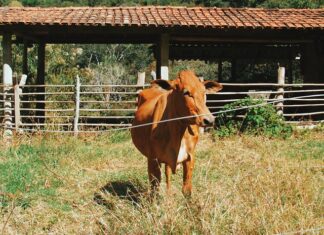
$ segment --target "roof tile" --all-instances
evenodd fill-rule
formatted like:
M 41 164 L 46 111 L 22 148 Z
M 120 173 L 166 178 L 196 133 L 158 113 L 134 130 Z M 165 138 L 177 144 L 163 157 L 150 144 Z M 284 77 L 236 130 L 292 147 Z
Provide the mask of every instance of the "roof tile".
M 105 26 L 126 26 L 135 25 L 144 27 L 146 26 L 167 27 L 177 26 L 194 27 L 201 26 L 213 28 L 221 28 L 225 27 L 240 28 L 288 28 L 286 29 L 316 28 L 324 29 L 324 9 L 274 9 L 252 8 L 214 8 L 192 7 L 150 6 L 144 6 L 142 7 L 96 7 L 92 8 L 88 7 L 50 8 L 16 8 L 0 7 L 0 25 L 12 25 L 16 24 L 33 25 L 83 25 L 94 26 L 98 25 Z

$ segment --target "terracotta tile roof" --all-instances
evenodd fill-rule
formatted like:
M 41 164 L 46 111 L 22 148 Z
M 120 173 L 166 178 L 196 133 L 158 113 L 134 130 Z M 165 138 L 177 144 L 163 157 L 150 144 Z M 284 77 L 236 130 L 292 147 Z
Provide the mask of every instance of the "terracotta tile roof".
M 142 26 L 171 27 L 175 26 L 188 27 L 234 28 L 257 28 L 298 29 L 324 29 L 324 9 L 272 9 L 250 8 L 214 8 L 192 7 L 151 6 L 144 6 L 142 7 L 94 7 L 96 8 L 84 7 L 54 8 L 16 8 L 0 7 L 0 25 L 13 25 L 17 24 L 30 25 L 59 25 L 102 26 Z

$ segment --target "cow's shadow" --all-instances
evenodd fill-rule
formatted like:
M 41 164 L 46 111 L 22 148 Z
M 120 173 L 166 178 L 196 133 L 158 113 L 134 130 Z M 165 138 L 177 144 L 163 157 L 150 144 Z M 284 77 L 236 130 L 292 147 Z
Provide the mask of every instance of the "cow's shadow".
M 130 202 L 134 205 L 140 205 L 143 198 L 147 193 L 147 189 L 146 189 L 142 186 L 137 184 L 136 182 L 126 181 L 111 181 L 113 182 L 108 182 L 105 186 L 101 187 L 99 191 L 94 194 L 94 200 L 96 203 L 105 207 L 108 209 L 114 209 L 114 202 L 108 200 L 106 199 L 112 196 Z

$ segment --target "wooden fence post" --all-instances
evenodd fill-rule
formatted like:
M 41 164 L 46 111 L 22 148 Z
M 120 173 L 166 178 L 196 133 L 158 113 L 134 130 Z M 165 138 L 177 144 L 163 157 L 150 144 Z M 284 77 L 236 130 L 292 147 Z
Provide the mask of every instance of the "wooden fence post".
M 80 106 L 80 88 L 81 84 L 80 83 L 80 79 L 78 75 L 77 75 L 76 79 L 75 90 L 75 108 L 74 125 L 74 136 L 77 136 L 78 134 L 78 124 L 79 120 Z
M 284 97 L 284 93 L 285 75 L 285 67 L 280 67 L 279 65 L 278 72 L 278 85 L 279 85 L 277 90 L 279 93 L 277 95 L 277 99 L 282 100 L 276 104 L 277 114 L 279 115 L 283 115 L 284 111 L 284 106 L 283 108 L 284 100 L 283 102 Z
M 4 64 L 3 67 L 3 74 L 4 94 L 4 131 L 3 136 L 6 144 L 10 144 L 12 139 L 12 104 L 13 96 L 12 98 L 13 92 L 12 94 L 13 78 L 13 73 L 11 68 L 8 64 Z
M 24 110 L 20 110 L 20 115 L 27 115 L 28 111 L 24 111 L 26 109 L 29 107 L 28 103 L 25 102 L 28 101 L 29 97 L 25 95 L 26 96 L 21 96 L 22 92 L 23 94 L 23 89 L 26 84 L 27 80 L 27 74 L 22 74 L 21 78 L 19 82 L 19 95 L 22 97 L 19 97 L 19 101 L 21 104 L 21 108 Z M 22 133 L 24 131 L 20 129 L 19 131 Z M 25 121 L 20 119 L 21 123 L 22 122 Z M 23 102 L 20 101 L 22 100 Z M 26 90 L 25 88 L 24 90 Z
M 20 107 L 20 89 L 18 81 L 16 80 L 14 87 L 14 107 L 15 121 L 15 125 L 16 133 L 18 133 L 20 132 L 19 127 L 21 122 Z

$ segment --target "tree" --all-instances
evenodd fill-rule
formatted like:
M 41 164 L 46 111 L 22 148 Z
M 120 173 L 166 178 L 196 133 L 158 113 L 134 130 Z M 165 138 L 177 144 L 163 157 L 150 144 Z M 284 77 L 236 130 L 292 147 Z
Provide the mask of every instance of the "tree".
M 288 0 L 284 1 L 280 0 L 230 0 L 230 6 L 235 7 L 255 7 L 276 8 L 316 8 L 320 7 L 324 5 L 324 0 Z
M 195 3 L 195 5 L 200 5 L 208 7 L 228 7 L 230 5 L 230 1 L 226 0 L 196 0 Z
M 8 6 L 13 7 L 23 7 L 22 3 L 18 1 L 11 1 L 8 5 Z

